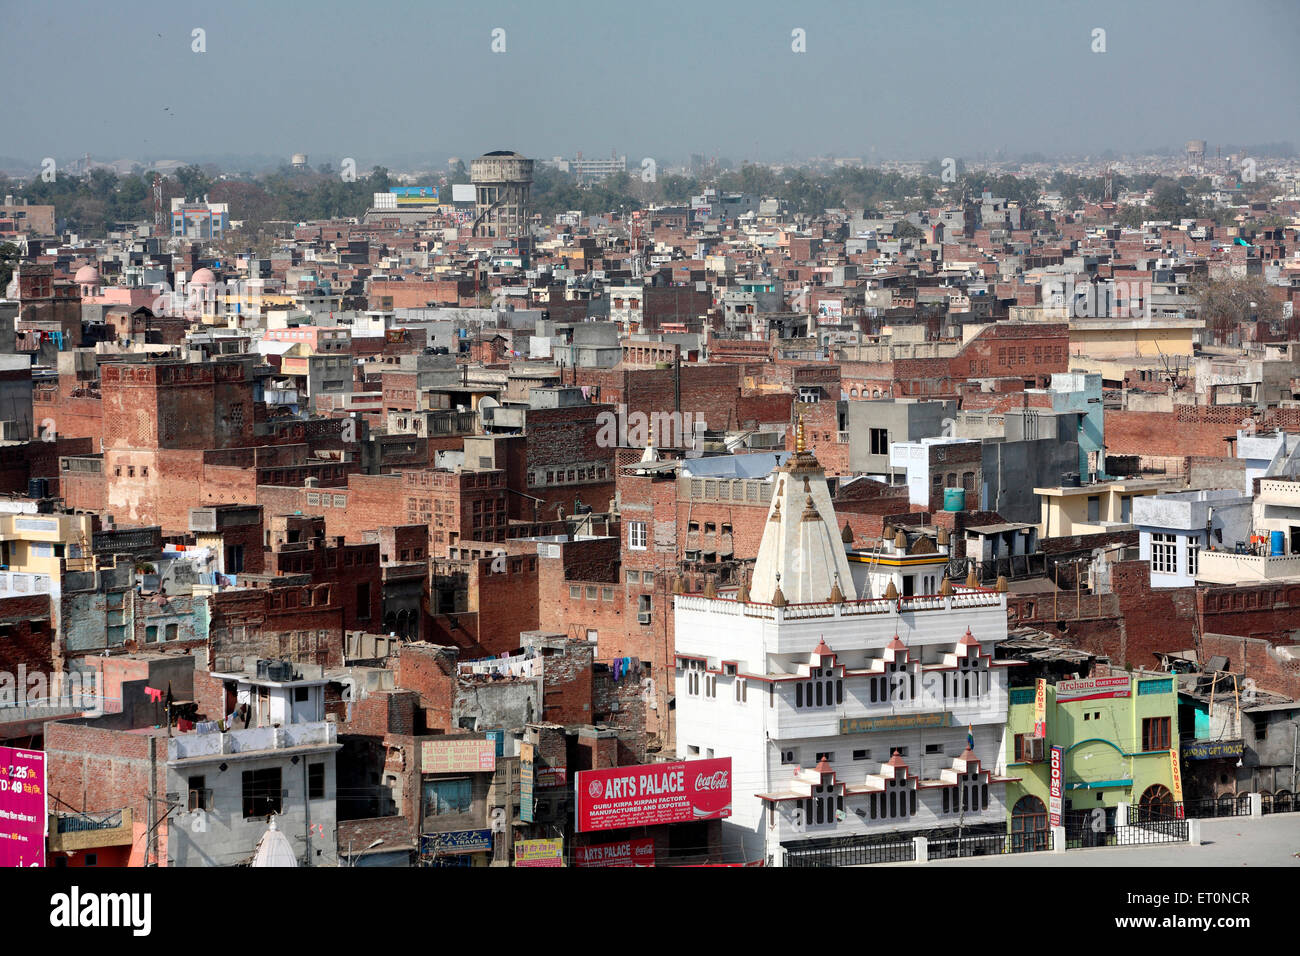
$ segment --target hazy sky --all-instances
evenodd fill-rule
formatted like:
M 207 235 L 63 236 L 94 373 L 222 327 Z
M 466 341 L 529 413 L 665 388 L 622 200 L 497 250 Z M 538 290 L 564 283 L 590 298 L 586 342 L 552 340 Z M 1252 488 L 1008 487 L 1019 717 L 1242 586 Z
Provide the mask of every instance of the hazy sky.
M 779 160 L 829 154 L 882 158 L 966 157 L 981 153 L 1141 152 L 1203 138 L 1211 143 L 1300 142 L 1300 4 L 1296 0 L 1027 2 L 847 2 L 575 0 L 446 3 L 393 0 L 226 0 L 193 5 L 171 0 L 129 0 L 82 2 L 0 0 L 7 91 L 0 99 L 0 156 L 165 159 L 228 154 L 282 156 L 305 150 L 313 163 L 351 155 L 361 168 L 397 157 L 472 157 L 492 148 L 513 148 L 535 157 L 623 154 L 675 162 L 695 153 L 741 159 Z M 191 52 L 194 28 L 206 30 L 206 53 Z M 806 53 L 791 51 L 794 28 L 806 31 Z M 491 50 L 493 29 L 505 30 L 505 53 Z M 1093 29 L 1105 29 L 1105 53 L 1093 53 Z

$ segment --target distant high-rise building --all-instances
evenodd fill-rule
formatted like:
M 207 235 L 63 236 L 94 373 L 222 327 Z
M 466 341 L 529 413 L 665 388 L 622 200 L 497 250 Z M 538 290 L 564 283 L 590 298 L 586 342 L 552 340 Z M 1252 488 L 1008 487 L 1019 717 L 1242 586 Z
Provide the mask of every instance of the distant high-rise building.
M 512 151 L 498 150 L 486 154 L 472 161 L 470 171 L 475 193 L 474 235 L 479 236 L 514 238 L 527 235 L 534 161 Z

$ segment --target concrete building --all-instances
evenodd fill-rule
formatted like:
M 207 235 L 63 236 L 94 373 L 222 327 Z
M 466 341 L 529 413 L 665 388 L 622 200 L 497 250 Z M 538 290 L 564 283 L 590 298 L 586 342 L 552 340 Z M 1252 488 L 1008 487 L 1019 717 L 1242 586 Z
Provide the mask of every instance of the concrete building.
M 1075 680 L 1042 679 L 1044 696 L 1039 710 L 1036 684 L 1011 688 L 1007 719 L 1005 760 L 1008 774 L 1017 778 L 1006 786 L 1012 838 L 1036 849 L 1050 849 L 1049 820 L 1052 750 L 1060 747 L 1062 783 L 1060 811 L 1067 838 L 1083 844 L 1127 821 L 1118 817 L 1119 808 L 1135 806 L 1153 813 L 1183 798 L 1173 775 L 1178 749 L 1178 696 L 1175 675 L 1138 672 L 1111 671 Z
M 1041 508 L 1040 533 L 1044 538 L 1089 534 L 1125 529 L 1133 524 L 1132 502 L 1137 498 L 1174 490 L 1182 484 L 1174 481 L 1132 479 L 1120 481 L 1060 485 L 1053 487 L 1034 487 L 1033 491 L 1039 498 Z
M 172 866 L 232 866 L 252 858 L 271 818 L 290 842 L 300 863 L 309 866 L 337 866 L 335 755 L 340 748 L 335 723 L 324 720 L 324 678 L 305 679 L 291 667 L 276 665 L 276 680 L 265 674 L 211 674 L 223 684 L 227 708 L 247 707 L 247 718 L 238 718 L 224 729 L 204 721 L 193 731 L 168 738 L 166 786 L 182 803 L 172 814 L 176 822 L 168 831 L 167 857 Z
M 675 600 L 677 751 L 679 759 L 728 755 L 733 761 L 733 813 L 724 825 L 724 839 L 748 859 L 789 866 L 833 841 L 839 846 L 906 842 L 914 835 L 949 827 L 1005 829 L 1005 777 L 998 774 L 1006 709 L 1006 669 L 992 659 L 994 646 L 1006 636 L 1005 596 L 995 591 L 945 588 L 943 594 L 902 598 L 894 580 L 912 570 L 866 561 L 860 575 L 853 572 L 828 495 L 824 471 L 801 439 L 778 473 L 751 585 L 724 594 L 678 595 Z M 907 550 L 929 565 L 944 561 L 928 538 Z M 858 599 L 860 576 L 865 592 L 884 596 Z
M 1195 585 L 1198 568 L 1198 556 L 1203 549 L 1224 547 L 1231 550 L 1237 543 L 1247 541 L 1250 531 L 1251 497 L 1234 490 L 1223 489 L 1194 491 L 1142 496 L 1133 499 L 1131 521 L 1139 530 L 1139 557 L 1151 563 L 1151 587 L 1186 587 Z
M 841 403 L 847 427 L 849 446 L 849 469 L 856 474 L 885 475 L 891 473 L 890 445 L 896 442 L 916 442 L 922 439 L 943 435 L 946 421 L 950 422 L 956 414 L 956 403 L 952 401 L 931 401 L 908 399 L 849 401 Z
M 202 200 L 189 201 L 182 197 L 176 197 L 171 200 L 171 236 L 195 239 L 218 239 L 223 237 L 229 228 L 229 205 L 224 203 L 209 203 L 205 196 Z

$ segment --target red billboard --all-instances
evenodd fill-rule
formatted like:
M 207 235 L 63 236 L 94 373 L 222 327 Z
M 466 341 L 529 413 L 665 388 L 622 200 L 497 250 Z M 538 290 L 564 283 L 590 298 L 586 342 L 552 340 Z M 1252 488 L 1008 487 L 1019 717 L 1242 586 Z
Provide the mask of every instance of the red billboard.
M 731 757 L 578 772 L 576 781 L 577 829 L 581 832 L 726 818 L 731 815 Z
M 47 830 L 46 775 L 44 752 L 0 747 L 0 867 L 39 867 L 45 865 L 45 843 Z
M 654 866 L 655 855 L 653 839 L 643 838 L 615 843 L 590 846 L 580 846 L 572 848 L 574 867 L 617 867 Z

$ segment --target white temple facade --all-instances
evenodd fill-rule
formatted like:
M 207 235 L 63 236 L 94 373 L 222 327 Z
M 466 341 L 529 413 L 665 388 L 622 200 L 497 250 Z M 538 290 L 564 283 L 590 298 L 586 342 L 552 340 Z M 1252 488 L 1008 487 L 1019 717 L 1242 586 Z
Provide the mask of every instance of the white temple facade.
M 797 450 L 779 471 L 751 584 L 709 596 L 679 594 L 675 597 L 677 757 L 732 757 L 734 814 L 723 824 L 726 843 L 743 849 L 746 860 L 792 866 L 826 844 L 899 843 L 940 830 L 973 833 L 1006 831 L 1004 736 L 1010 662 L 993 661 L 995 644 L 1008 636 L 1005 592 L 946 581 L 947 538 L 899 531 L 875 549 L 854 551 L 845 546 L 821 466 L 803 446 L 801 425 Z

